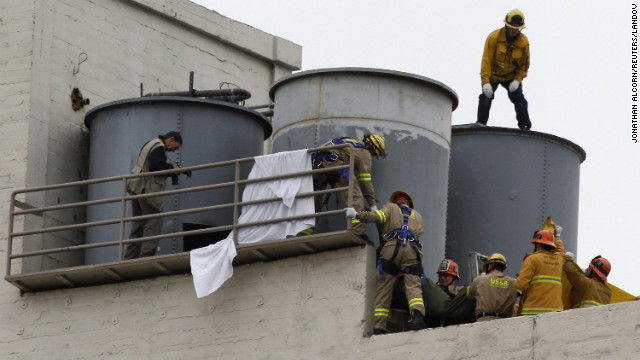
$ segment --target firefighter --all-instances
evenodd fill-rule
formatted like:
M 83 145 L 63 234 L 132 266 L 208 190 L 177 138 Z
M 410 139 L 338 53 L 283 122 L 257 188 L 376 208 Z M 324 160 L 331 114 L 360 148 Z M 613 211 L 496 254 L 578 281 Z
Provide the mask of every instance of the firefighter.
M 599 255 L 592 259 L 587 269 L 583 272 L 580 268 L 570 256 L 565 256 L 565 260 L 563 268 L 569 281 L 572 286 L 572 294 L 571 299 L 576 302 L 571 306 L 574 308 L 582 308 L 595 306 L 609 304 L 611 300 L 611 290 L 607 285 L 607 278 L 611 269 L 611 263 L 605 258 Z
M 464 286 L 456 285 L 453 283 L 457 280 L 460 280 L 459 269 L 458 264 L 454 260 L 450 259 L 443 259 L 441 262 L 437 271 L 438 276 L 438 280 L 436 284 L 448 295 L 450 299 L 453 299 L 456 295 Z
M 377 210 L 377 201 L 371 175 L 372 157 L 379 159 L 386 157 L 384 137 L 376 134 L 368 134 L 360 141 L 346 137 L 336 138 L 322 145 L 329 146 L 343 144 L 350 144 L 346 147 L 317 152 L 314 156 L 314 168 L 322 168 L 339 166 L 348 164 L 351 152 L 353 153 L 355 177 L 353 187 L 353 202 L 352 207 L 358 212 L 365 211 L 365 200 L 368 208 L 372 211 Z M 344 187 L 348 185 L 350 175 L 348 169 L 343 169 L 335 173 L 322 173 L 315 177 L 314 186 L 316 190 L 324 190 L 327 186 L 334 187 Z M 365 236 L 365 225 L 358 219 L 354 217 L 351 221 L 349 229 L 353 234 Z M 337 193 L 344 206 L 348 206 L 348 193 L 345 191 Z M 316 212 L 322 207 L 322 197 L 316 197 Z M 305 231 L 300 235 L 306 235 L 311 231 Z
M 525 26 L 523 13 L 519 9 L 514 9 L 507 14 L 504 21 L 505 26 L 489 34 L 485 43 L 481 66 L 481 72 L 482 92 L 479 96 L 479 102 L 477 116 L 477 123 L 486 125 L 495 91 L 499 85 L 508 90 L 508 97 L 514 105 L 519 129 L 528 130 L 532 127 L 528 112 L 528 103 L 523 94 L 522 80 L 526 77 L 529 66 L 529 43 L 527 37 L 520 32 Z
M 164 135 L 160 135 L 143 145 L 132 170 L 132 174 L 160 171 L 180 168 L 177 164 L 167 161 L 166 153 L 178 150 L 182 143 L 182 137 L 180 133 L 173 131 L 169 131 Z M 131 195 L 164 191 L 166 178 L 173 175 L 162 175 L 160 176 L 149 176 L 129 179 L 127 183 L 127 190 Z M 157 217 L 133 222 L 129 239 L 159 235 L 162 229 L 162 217 Z M 149 197 L 132 200 L 132 215 L 137 216 L 161 213 L 163 209 L 163 196 Z M 127 244 L 124 259 L 130 259 L 155 255 L 159 240 L 146 241 Z
M 413 207 L 413 201 L 409 194 L 403 191 L 395 191 L 391 195 L 388 203 L 378 210 L 370 211 L 357 211 L 353 208 L 347 208 L 347 216 L 369 224 L 375 222 L 382 225 L 382 242 L 377 261 L 379 276 L 377 280 L 374 304 L 374 334 L 387 333 L 387 320 L 389 313 L 393 290 L 400 276 L 404 276 L 405 292 L 410 313 L 410 329 L 415 330 L 424 328 L 425 308 L 422 293 L 421 280 L 423 276 L 421 249 L 419 238 L 423 233 L 424 227 L 422 216 Z
M 511 317 L 513 314 L 514 305 L 516 301 L 517 291 L 514 279 L 504 274 L 507 264 L 505 256 L 499 253 L 494 253 L 486 259 L 484 266 L 484 273 L 475 278 L 472 283 L 467 289 L 467 296 L 476 299 L 475 318 L 479 321 L 484 321 L 502 318 Z
M 564 259 L 563 254 L 556 252 L 556 247 L 553 230 L 545 230 L 536 231 L 531 242 L 534 243 L 534 253 L 526 256 L 523 262 L 519 275 L 516 280 L 516 286 L 519 293 L 522 297 L 522 315 L 534 315 L 543 313 L 563 310 L 562 292 L 561 275 L 562 277 Z

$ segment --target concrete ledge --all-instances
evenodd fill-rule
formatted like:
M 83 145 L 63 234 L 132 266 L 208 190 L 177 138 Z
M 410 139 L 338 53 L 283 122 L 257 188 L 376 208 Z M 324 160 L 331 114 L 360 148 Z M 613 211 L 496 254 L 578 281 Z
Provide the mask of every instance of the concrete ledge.
M 527 316 L 426 330 L 371 337 L 364 342 L 362 352 L 357 359 L 397 359 L 410 357 L 417 358 L 452 359 L 524 359 L 530 360 L 585 359 L 637 359 L 640 355 L 640 301 L 582 309 L 576 309 L 535 316 Z
M 100 285 L 135 280 L 151 278 L 164 275 L 183 274 L 190 273 L 189 252 L 178 253 L 97 264 L 68 267 L 50 270 L 11 275 L 6 276 L 5 280 L 17 287 L 23 292 L 52 290 L 53 289 Z M 248 244 L 240 244 L 237 249 L 237 255 L 233 262 L 237 266 L 262 261 L 269 261 L 352 246 L 364 245 L 364 241 L 346 231 L 337 231 Z
M 640 352 L 640 301 L 526 317 L 521 317 L 411 332 L 364 337 L 364 330 L 370 325 L 372 288 L 372 265 L 373 248 L 356 246 L 268 262 L 260 262 L 236 267 L 232 278 L 220 290 L 208 297 L 196 300 L 191 275 L 176 275 L 99 286 L 29 293 L 0 301 L 3 325 L 0 329 L 0 357 L 4 360 L 57 358 L 74 359 L 244 359 L 359 359 L 363 360 L 422 359 L 516 359 L 520 360 L 637 359 Z

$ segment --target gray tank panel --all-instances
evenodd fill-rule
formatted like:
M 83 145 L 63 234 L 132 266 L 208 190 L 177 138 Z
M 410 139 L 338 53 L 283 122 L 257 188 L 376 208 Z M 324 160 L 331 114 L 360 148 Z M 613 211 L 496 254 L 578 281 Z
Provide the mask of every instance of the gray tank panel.
M 468 282 L 469 253 L 474 251 L 487 255 L 496 252 L 503 253 L 507 258 L 509 265 L 507 272 L 513 276 L 519 271 L 523 256 L 532 250 L 531 238 L 534 231 L 540 228 L 548 215 L 564 228 L 563 237 L 567 251 L 576 252 L 577 246 L 579 188 L 579 167 L 585 156 L 584 150 L 570 141 L 551 135 L 532 131 L 526 132 L 514 129 L 487 127 L 454 127 L 452 139 L 446 255 L 459 263 L 464 277 Z
M 184 143 L 180 150 L 168 154 L 170 161 L 179 162 L 183 167 L 258 155 L 262 154 L 264 138 L 270 134 L 271 128 L 267 121 L 257 113 L 232 104 L 209 100 L 177 97 L 149 97 L 145 98 L 123 100 L 99 106 L 87 114 L 85 121 L 91 132 L 89 178 L 99 178 L 129 173 L 142 146 L 151 139 L 170 130 L 176 130 L 182 133 Z M 209 191 L 167 196 L 164 200 L 164 210 L 169 211 L 229 202 L 233 201 L 233 192 L 227 188 Z M 181 231 L 185 222 L 210 226 L 231 224 L 231 210 L 215 211 L 164 218 L 163 233 Z M 171 178 L 167 179 L 167 190 L 229 181 L 233 180 L 233 167 L 196 171 L 190 179 L 182 175 L 178 186 L 171 185 Z M 121 181 L 88 186 L 88 200 L 119 196 L 122 190 Z M 87 243 L 118 240 L 119 235 L 119 225 L 87 228 Z M 91 206 L 87 212 L 87 221 L 97 221 L 112 218 L 120 218 L 119 203 Z M 115 247 L 87 250 L 85 263 L 90 264 L 116 260 L 117 251 Z M 183 241 L 179 239 L 161 239 L 159 255 L 183 251 Z M 131 216 L 131 205 L 127 205 L 127 212 Z M 129 223 L 126 229 L 127 236 L 130 229 Z
M 425 222 L 425 233 L 422 237 L 425 269 L 429 273 L 433 272 L 444 255 L 444 248 L 451 113 L 457 102 L 457 97 L 450 89 L 436 81 L 416 75 L 376 69 L 350 68 L 305 71 L 285 78 L 274 85 L 271 90 L 275 103 L 273 151 L 283 151 L 317 146 L 336 137 L 348 136 L 360 139 L 367 133 L 384 134 L 389 155 L 383 160 L 374 160 L 372 175 L 380 207 L 386 202 L 392 191 L 400 189 L 406 190 L 414 197 L 416 209 L 422 214 Z M 320 231 L 344 229 L 346 221 L 343 216 L 322 219 L 318 225 Z M 375 226 L 369 224 L 368 237 L 378 242 Z M 343 208 L 332 195 L 330 208 Z

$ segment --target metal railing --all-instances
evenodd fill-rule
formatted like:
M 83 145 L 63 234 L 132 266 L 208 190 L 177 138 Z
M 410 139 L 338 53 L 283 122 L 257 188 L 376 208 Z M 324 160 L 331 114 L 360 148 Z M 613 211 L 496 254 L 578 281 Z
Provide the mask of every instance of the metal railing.
M 246 227 L 269 225 L 275 223 L 327 216 L 344 213 L 345 209 L 321 211 L 314 214 L 303 215 L 239 224 L 240 207 L 283 200 L 278 197 L 241 202 L 240 186 L 268 181 L 298 177 L 346 169 L 352 174 L 354 170 L 353 153 L 350 153 L 348 164 L 327 168 L 323 168 L 273 176 L 250 179 L 241 179 L 240 164 L 252 161 L 256 158 L 251 157 L 168 170 L 136 174 L 131 174 L 72 182 L 24 189 L 13 191 L 10 198 L 7 250 L 6 275 L 11 276 L 11 260 L 16 259 L 65 252 L 112 246 L 118 246 L 118 260 L 123 261 L 124 245 L 158 239 L 197 235 L 230 230 L 237 248 L 242 248 L 243 244 L 238 244 L 238 229 Z M 180 231 L 158 235 L 129 239 L 125 239 L 125 223 L 130 222 L 216 210 L 233 207 L 232 224 L 187 231 Z M 126 217 L 126 202 L 130 200 L 218 189 L 233 186 L 233 202 L 145 215 Z M 129 195 L 127 191 L 127 180 L 142 177 L 178 174 L 183 172 L 217 168 L 227 166 L 234 166 L 234 181 L 143 194 Z M 18 253 L 13 252 L 13 238 L 113 224 L 119 224 L 119 239 L 111 241 L 69 246 Z M 41 228 L 41 229 L 14 232 L 14 217 L 32 214 L 37 215 L 52 211 L 74 208 L 85 208 L 89 206 L 120 202 L 120 217 L 112 219 Z M 109 198 L 40 207 L 35 207 L 17 200 L 16 195 L 77 187 L 115 181 L 122 181 L 122 190 L 120 196 Z M 312 197 L 313 196 L 348 191 L 348 206 L 352 206 L 353 196 L 354 176 L 348 176 L 348 186 L 332 188 L 297 194 L 296 198 Z M 340 148 L 351 145 L 341 144 L 327 147 L 308 149 L 309 153 Z M 15 210 L 16 206 L 22 210 Z
M 476 252 L 469 252 L 468 257 L 469 255 L 469 260 L 468 264 L 469 270 L 469 279 L 474 279 L 482 273 L 484 264 L 487 259 L 487 256 Z

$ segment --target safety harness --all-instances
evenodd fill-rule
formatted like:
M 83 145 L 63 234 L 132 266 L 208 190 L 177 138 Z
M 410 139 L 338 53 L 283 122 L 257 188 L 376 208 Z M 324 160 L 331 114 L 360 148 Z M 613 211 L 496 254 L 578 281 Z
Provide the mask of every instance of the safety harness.
M 379 250 L 389 241 L 395 239 L 397 240 L 393 253 L 390 259 L 385 259 L 380 256 L 378 256 L 377 268 L 381 278 L 383 278 L 385 273 L 394 276 L 401 272 L 405 274 L 409 274 L 424 277 L 420 250 L 421 246 L 415 234 L 409 230 L 408 224 L 412 211 L 413 210 L 404 204 L 399 206 L 403 216 L 403 226 L 399 229 L 395 229 L 383 235 L 383 242 L 381 242 Z M 407 246 L 408 242 L 417 254 L 418 263 L 402 268 L 393 262 L 399 251 L 399 246 Z
M 341 169 L 334 172 L 325 173 L 325 176 L 314 178 L 314 189 L 323 189 L 328 185 L 335 186 L 340 176 L 344 178 L 346 182 L 349 182 L 349 169 Z M 325 161 L 330 163 L 340 161 L 346 164 L 349 162 L 345 159 L 341 159 L 338 154 L 333 153 L 327 150 L 320 150 L 312 154 L 312 163 L 313 169 L 319 169 Z M 338 137 L 324 144 L 323 146 L 338 145 L 347 143 L 357 148 L 366 148 L 366 145 L 354 139 L 347 137 Z M 358 181 L 371 181 L 371 174 L 358 174 Z M 327 205 L 331 194 L 327 194 L 323 196 L 322 205 L 323 207 Z

